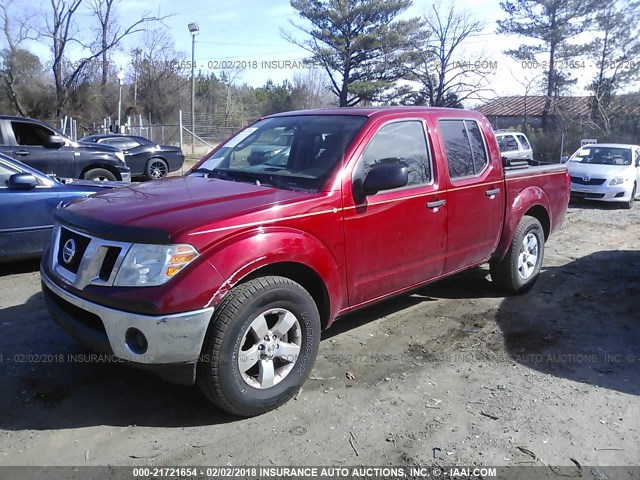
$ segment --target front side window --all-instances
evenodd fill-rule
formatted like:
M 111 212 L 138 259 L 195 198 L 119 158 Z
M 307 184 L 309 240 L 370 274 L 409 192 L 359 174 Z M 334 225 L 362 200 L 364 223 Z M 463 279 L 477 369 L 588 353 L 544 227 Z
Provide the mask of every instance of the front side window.
M 294 115 L 288 116 L 267 118 L 240 132 L 229 140 L 216 151 L 211 153 L 199 167 L 191 174 L 220 178 L 227 180 L 270 185 L 286 189 L 316 191 L 321 187 L 342 159 L 348 147 L 367 120 L 367 117 L 352 115 Z
M 480 173 L 488 163 L 488 158 L 482 133 L 477 122 L 472 120 L 439 120 L 440 131 L 444 142 L 450 177 L 453 179 L 458 178 L 476 175 Z
M 24 146 L 42 146 L 46 143 L 49 136 L 56 135 L 53 131 L 40 125 L 23 122 L 11 122 L 13 132 L 17 143 Z
M 416 120 L 392 123 L 384 126 L 378 131 L 367 146 L 361 160 L 364 175 L 374 166 L 384 164 L 396 164 L 408 168 L 408 186 L 430 183 L 432 178 L 427 143 L 422 122 Z
M 8 185 L 8 181 L 11 176 L 17 173 L 21 173 L 16 169 L 5 164 L 0 161 L 0 188 L 6 188 Z

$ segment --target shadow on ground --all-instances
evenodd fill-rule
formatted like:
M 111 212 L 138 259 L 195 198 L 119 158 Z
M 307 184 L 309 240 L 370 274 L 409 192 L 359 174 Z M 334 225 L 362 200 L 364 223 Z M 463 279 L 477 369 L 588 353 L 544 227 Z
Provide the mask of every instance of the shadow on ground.
M 535 288 L 527 294 L 504 298 L 495 318 L 502 332 L 507 353 L 519 363 L 546 374 L 635 395 L 640 395 L 640 285 L 640 251 L 617 250 L 596 252 L 560 267 L 547 269 L 542 275 Z

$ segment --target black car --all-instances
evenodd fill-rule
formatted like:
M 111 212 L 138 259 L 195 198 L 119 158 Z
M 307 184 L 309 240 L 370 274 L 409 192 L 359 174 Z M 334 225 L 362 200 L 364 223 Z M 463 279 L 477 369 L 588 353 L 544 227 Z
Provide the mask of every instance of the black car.
M 53 174 L 59 177 L 76 178 L 90 180 L 131 181 L 131 173 L 125 162 L 123 153 L 111 146 L 80 144 L 69 139 L 53 128 L 46 124 L 37 120 L 9 115 L 0 115 L 0 152 L 32 167 L 46 174 Z
M 122 182 L 71 181 L 67 183 L 54 177 L 50 177 L 22 163 L 0 153 L 0 262 L 39 255 L 50 240 L 52 234 L 53 214 L 59 204 L 115 187 L 129 185 Z
M 107 145 L 115 147 L 124 153 L 126 163 L 130 167 L 133 176 L 140 176 L 150 179 L 158 179 L 166 177 L 169 172 L 180 170 L 183 165 L 185 157 L 179 147 L 157 144 L 141 136 L 117 134 L 90 135 L 79 140 L 80 143 L 87 144 Z

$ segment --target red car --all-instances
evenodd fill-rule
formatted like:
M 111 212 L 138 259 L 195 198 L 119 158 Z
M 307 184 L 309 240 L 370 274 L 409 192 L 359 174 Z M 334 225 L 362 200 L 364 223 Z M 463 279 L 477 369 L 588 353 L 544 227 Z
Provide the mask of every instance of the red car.
M 505 169 L 492 128 L 481 114 L 461 109 L 412 108 L 362 108 L 291 112 L 266 117 L 227 140 L 194 167 L 188 175 L 115 190 L 79 200 L 58 211 L 51 245 L 44 255 L 41 267 L 43 291 L 53 319 L 82 343 L 184 384 L 196 383 L 215 404 L 240 416 L 261 414 L 282 404 L 296 394 L 312 367 L 323 331 L 344 314 L 489 261 L 494 282 L 506 292 L 522 292 L 533 286 L 542 265 L 545 241 L 564 220 L 569 199 L 569 179 L 564 165 Z M 250 152 L 284 134 L 293 136 L 286 161 L 249 164 Z

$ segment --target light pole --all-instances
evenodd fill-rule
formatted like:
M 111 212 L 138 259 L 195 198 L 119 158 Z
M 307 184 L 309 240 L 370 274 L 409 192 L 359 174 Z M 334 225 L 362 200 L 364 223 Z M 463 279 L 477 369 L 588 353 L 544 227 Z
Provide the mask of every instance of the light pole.
M 118 114 L 118 133 L 122 133 L 121 124 L 121 115 L 122 93 L 122 87 L 124 83 L 125 74 L 121 69 L 120 71 L 117 75 L 117 77 L 119 81 L 119 91 Z
M 191 70 L 191 116 L 192 122 L 191 126 L 192 130 L 192 137 L 191 154 L 194 155 L 195 151 L 195 82 L 195 43 L 196 35 L 199 31 L 198 23 L 188 23 L 188 28 L 192 35 L 192 47 Z

